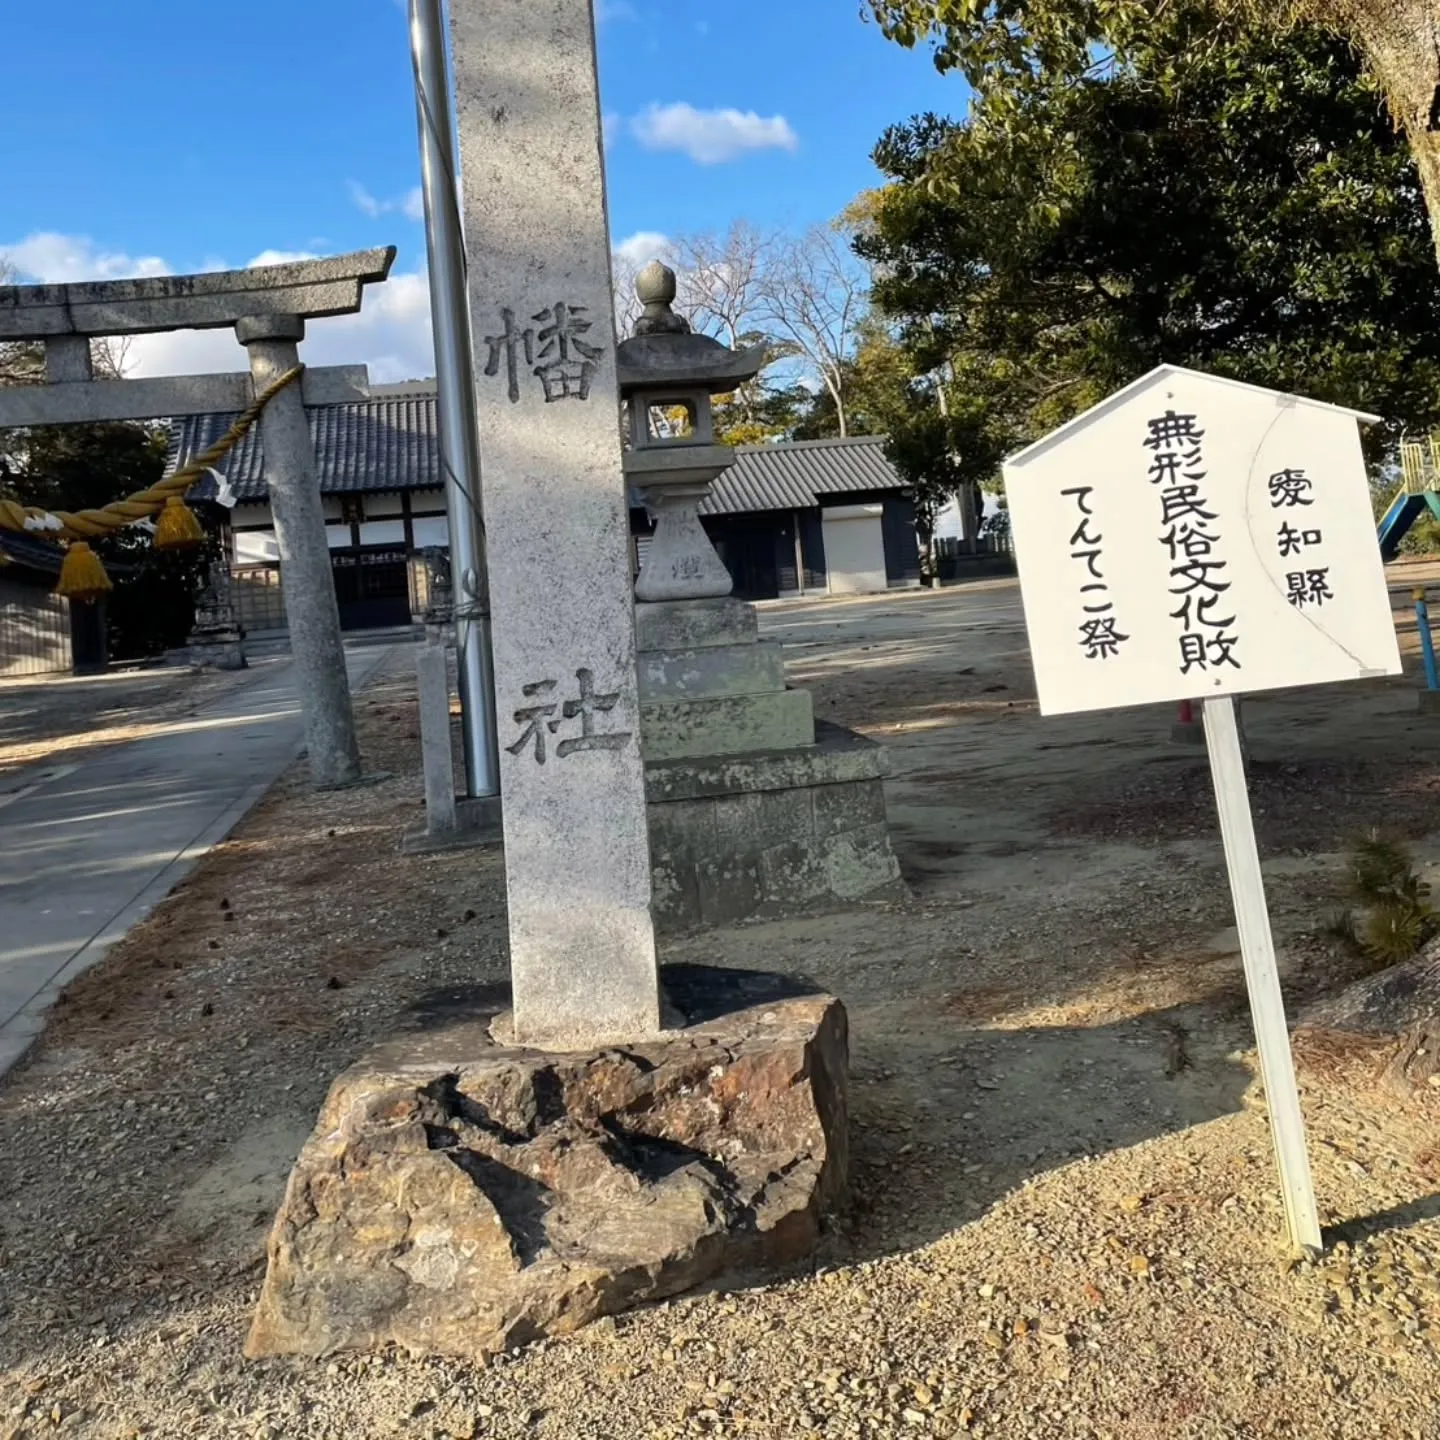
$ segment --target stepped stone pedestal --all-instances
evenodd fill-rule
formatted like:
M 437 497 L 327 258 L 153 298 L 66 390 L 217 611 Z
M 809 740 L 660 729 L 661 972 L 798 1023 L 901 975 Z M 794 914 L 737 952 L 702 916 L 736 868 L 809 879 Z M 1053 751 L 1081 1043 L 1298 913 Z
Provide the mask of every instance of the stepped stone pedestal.
M 231 597 L 229 578 L 222 562 L 211 563 L 206 586 L 197 602 L 191 631 L 187 639 L 188 660 L 191 665 L 224 670 L 239 670 L 247 666 L 242 634 Z
M 809 691 L 786 688 L 781 645 L 760 639 L 754 606 L 731 597 L 636 604 L 637 657 L 656 922 L 670 932 L 804 912 L 901 890 L 900 872 L 889 841 L 883 791 L 886 758 L 882 747 L 842 727 L 815 722 Z

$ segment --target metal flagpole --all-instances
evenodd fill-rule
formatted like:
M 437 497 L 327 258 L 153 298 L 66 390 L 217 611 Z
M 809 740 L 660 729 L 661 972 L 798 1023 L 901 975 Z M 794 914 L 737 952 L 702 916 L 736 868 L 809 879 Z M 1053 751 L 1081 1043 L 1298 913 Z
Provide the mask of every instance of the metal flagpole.
M 414 68 L 438 396 L 439 448 L 445 476 L 467 787 L 471 797 L 497 795 L 500 789 L 485 543 L 480 502 L 480 472 L 465 256 L 460 216 L 442 0 L 409 0 L 411 50 Z

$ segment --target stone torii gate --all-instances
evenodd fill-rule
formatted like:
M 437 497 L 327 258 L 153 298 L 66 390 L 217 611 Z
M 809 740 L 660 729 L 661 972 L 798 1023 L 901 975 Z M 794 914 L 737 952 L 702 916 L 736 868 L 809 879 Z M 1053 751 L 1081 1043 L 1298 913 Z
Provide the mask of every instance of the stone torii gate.
M 397 252 L 389 247 L 340 256 L 236 271 L 46 286 L 0 286 L 0 341 L 41 342 L 45 353 L 45 384 L 0 390 L 0 428 L 165 418 L 243 410 L 262 390 L 298 365 L 306 320 L 358 312 L 365 285 L 386 279 Z M 360 400 L 369 394 L 365 366 L 311 368 L 267 405 L 260 422 L 288 621 L 313 780 L 322 788 L 353 783 L 361 773 L 313 445 L 304 407 Z M 114 380 L 95 380 L 91 360 L 92 339 L 231 326 L 248 353 L 250 373 Z

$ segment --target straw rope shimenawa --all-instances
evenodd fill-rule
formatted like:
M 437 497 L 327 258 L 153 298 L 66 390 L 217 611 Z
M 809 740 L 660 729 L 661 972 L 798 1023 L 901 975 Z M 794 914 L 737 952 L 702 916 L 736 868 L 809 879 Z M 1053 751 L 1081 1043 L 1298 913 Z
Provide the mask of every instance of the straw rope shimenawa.
M 63 543 L 67 546 L 56 593 L 78 600 L 94 600 L 113 587 L 100 561 L 87 542 L 159 513 L 155 536 L 156 549 L 179 549 L 203 543 L 203 529 L 183 498 L 186 492 L 242 439 L 262 414 L 269 401 L 301 376 L 304 366 L 294 366 L 260 393 L 217 441 L 185 465 L 152 486 L 102 507 L 73 512 L 40 508 L 0 498 L 0 527 Z

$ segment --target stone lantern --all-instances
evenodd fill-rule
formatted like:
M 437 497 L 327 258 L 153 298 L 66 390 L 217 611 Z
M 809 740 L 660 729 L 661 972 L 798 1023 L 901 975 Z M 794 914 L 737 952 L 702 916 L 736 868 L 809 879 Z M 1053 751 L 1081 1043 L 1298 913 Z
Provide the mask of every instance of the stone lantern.
M 809 691 L 788 686 L 781 642 L 760 636 L 755 605 L 732 595 L 733 583 L 697 514 L 714 481 L 737 457 L 713 435 L 712 396 L 730 392 L 760 372 L 764 350 L 735 351 L 694 332 L 672 309 L 677 287 L 672 270 L 652 262 L 636 280 L 645 313 L 618 349 L 618 371 L 630 444 L 624 460 L 625 477 L 657 518 L 657 528 L 635 588 L 636 659 L 652 863 L 653 913 L 661 930 L 678 931 L 800 911 L 887 891 L 900 878 L 885 822 L 883 751 L 871 741 L 832 725 L 817 725 Z
M 632 336 L 618 346 L 618 373 L 630 447 L 624 459 L 624 473 L 657 521 L 655 533 L 635 587 L 636 598 L 644 602 L 711 599 L 730 595 L 733 581 L 703 528 L 697 512 L 717 475 L 734 463 L 734 451 L 714 439 L 712 395 L 729 393 L 758 374 L 767 359 L 762 346 L 736 353 L 712 338 L 691 332 L 688 322 L 671 308 L 676 296 L 676 274 L 658 262 L 651 262 L 638 275 L 635 290 L 645 309 Z

